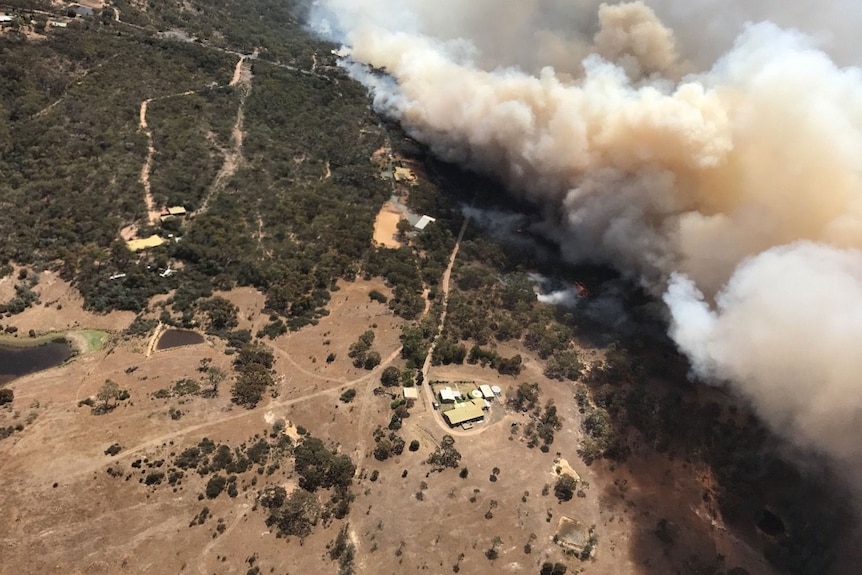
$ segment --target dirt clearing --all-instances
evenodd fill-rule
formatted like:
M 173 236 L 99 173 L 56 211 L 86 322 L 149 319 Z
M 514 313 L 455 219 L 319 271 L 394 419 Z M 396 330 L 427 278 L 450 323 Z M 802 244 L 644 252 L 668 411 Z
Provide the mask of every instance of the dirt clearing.
M 403 245 L 397 238 L 398 228 L 397 230 L 398 222 L 405 218 L 403 214 L 391 201 L 387 201 L 383 206 L 375 219 L 373 239 L 375 243 L 388 248 L 398 248 Z

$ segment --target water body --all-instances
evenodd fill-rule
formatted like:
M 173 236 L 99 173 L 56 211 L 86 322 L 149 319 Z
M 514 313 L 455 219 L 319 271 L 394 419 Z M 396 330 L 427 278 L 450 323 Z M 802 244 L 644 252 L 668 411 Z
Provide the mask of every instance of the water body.
M 205 340 L 203 336 L 197 332 L 185 330 L 169 329 L 164 332 L 159 338 L 156 348 L 158 350 L 163 350 L 183 346 L 204 343 Z
M 6 383 L 18 377 L 31 373 L 51 368 L 60 365 L 74 355 L 74 350 L 68 343 L 50 342 L 39 345 L 18 347 L 0 345 L 0 384 Z

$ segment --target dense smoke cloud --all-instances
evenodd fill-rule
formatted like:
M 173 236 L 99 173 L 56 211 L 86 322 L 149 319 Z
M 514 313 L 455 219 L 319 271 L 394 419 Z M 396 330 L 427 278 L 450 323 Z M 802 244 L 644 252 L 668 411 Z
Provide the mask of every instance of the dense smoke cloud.
M 441 157 L 495 176 L 546 211 L 546 227 L 569 261 L 610 263 L 664 299 L 670 311 L 672 336 L 704 377 L 732 381 L 776 430 L 803 447 L 821 450 L 852 465 L 861 466 L 862 378 L 862 219 L 862 71 L 842 65 L 855 62 L 850 33 L 862 22 L 862 9 L 850 2 L 812 3 L 806 11 L 785 1 L 662 0 L 606 5 L 593 0 L 399 0 L 319 0 L 314 25 L 343 41 L 352 51 L 345 66 L 371 89 L 376 110 L 393 118 Z M 371 73 L 368 66 L 386 70 L 387 76 Z M 795 24 L 807 34 L 780 27 Z

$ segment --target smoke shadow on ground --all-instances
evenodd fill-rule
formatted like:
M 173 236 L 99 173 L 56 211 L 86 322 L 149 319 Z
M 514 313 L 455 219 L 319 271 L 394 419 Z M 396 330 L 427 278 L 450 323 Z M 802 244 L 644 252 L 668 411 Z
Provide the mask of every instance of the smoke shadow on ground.
M 603 452 L 617 462 L 596 459 L 615 479 L 600 496 L 604 517 L 616 515 L 629 523 L 627 531 L 630 557 L 644 575 L 675 573 L 741 574 L 782 572 L 809 575 L 842 572 L 842 548 L 855 538 L 849 491 L 823 458 L 797 454 L 766 430 L 759 420 L 728 392 L 688 380 L 686 359 L 666 348 L 671 342 L 642 341 L 637 345 L 621 343 L 609 355 L 607 370 L 592 374 L 589 383 L 594 403 L 583 407 L 585 422 L 601 420 L 585 445 L 603 449 L 586 450 L 587 461 Z M 781 523 L 764 530 L 765 517 Z

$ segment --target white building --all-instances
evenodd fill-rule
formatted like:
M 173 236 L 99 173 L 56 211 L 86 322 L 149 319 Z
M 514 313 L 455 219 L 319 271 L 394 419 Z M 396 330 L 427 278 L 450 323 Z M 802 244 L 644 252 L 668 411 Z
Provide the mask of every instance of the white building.
M 426 215 L 422 215 L 419 219 L 414 226 L 414 228 L 421 231 L 425 229 L 429 223 L 432 223 L 436 221 L 436 219 Z

